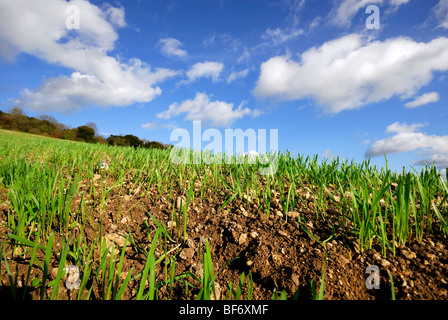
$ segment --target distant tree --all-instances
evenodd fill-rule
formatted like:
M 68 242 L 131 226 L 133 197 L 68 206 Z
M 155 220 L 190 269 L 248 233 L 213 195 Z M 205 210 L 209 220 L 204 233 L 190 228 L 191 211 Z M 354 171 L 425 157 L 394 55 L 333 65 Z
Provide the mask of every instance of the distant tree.
M 49 135 L 50 136 L 54 135 L 58 129 L 55 124 L 47 120 L 40 120 L 40 124 L 38 125 L 41 131 Z
M 58 123 L 56 119 L 54 117 L 47 115 L 41 115 L 37 118 L 40 120 L 45 121 L 45 120 L 51 123 L 56 124 Z
M 54 117 L 47 115 L 40 115 L 38 118 L 43 121 L 47 121 L 54 125 L 56 128 L 61 129 L 56 131 L 58 131 L 58 133 L 60 133 L 60 130 L 69 129 L 68 128 L 67 126 L 63 124 L 58 122 Z
M 126 146 L 131 146 L 135 148 L 143 147 L 144 148 L 166 148 L 170 145 L 165 145 L 155 141 L 150 141 L 145 139 L 141 140 L 136 136 L 132 135 L 112 135 L 107 138 L 99 135 L 97 125 L 93 122 L 88 122 L 86 125 L 71 129 L 67 126 L 58 122 L 54 117 L 47 115 L 41 115 L 37 118 L 27 116 L 20 107 L 15 106 L 8 113 L 0 111 L 0 128 L 8 130 L 17 130 L 34 134 L 49 136 L 56 138 L 60 138 L 68 140 L 75 140 L 93 143 L 102 143 L 111 145 Z
M 13 129 L 12 126 L 12 119 L 11 115 L 7 113 L 3 113 L 0 117 L 0 125 L 1 125 L 3 129 L 9 130 Z
M 62 131 L 62 139 L 69 140 L 75 140 L 77 135 L 76 129 L 65 129 L 63 130 Z
M 107 139 L 107 143 L 110 145 L 127 146 L 131 146 L 135 148 L 142 147 L 144 146 L 144 143 L 137 137 L 133 135 L 128 135 L 122 136 L 110 135 Z
M 101 136 L 102 135 L 97 135 L 95 138 L 98 143 L 102 144 L 106 144 L 108 143 L 105 137 Z
M 95 135 L 98 135 L 98 129 L 97 125 L 93 122 L 89 122 L 84 125 L 93 129 L 95 133 Z
M 143 142 L 137 137 L 133 135 L 125 135 L 124 137 L 129 143 L 129 145 L 135 148 L 141 147 L 143 146 Z
M 10 115 L 15 116 L 25 116 L 25 114 L 21 108 L 17 106 L 16 106 L 12 108 L 9 112 Z
M 28 118 L 20 107 L 16 106 L 9 111 L 11 122 L 11 129 L 27 132 L 32 128 L 29 124 Z
M 96 142 L 95 137 L 95 133 L 94 129 L 91 128 L 86 126 L 81 126 L 77 128 L 76 129 L 76 136 L 79 140 L 87 142 L 92 143 Z
M 165 149 L 165 146 L 159 142 L 153 141 L 147 141 L 144 143 L 144 147 L 146 148 L 150 148 Z
M 107 142 L 109 145 L 124 146 L 128 146 L 130 145 L 128 140 L 126 140 L 123 136 L 111 135 L 107 138 Z

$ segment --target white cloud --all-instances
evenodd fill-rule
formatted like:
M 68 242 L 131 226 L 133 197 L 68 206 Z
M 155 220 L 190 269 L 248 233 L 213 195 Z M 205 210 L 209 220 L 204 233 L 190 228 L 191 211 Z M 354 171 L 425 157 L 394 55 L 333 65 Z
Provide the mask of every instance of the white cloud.
M 216 37 L 217 37 L 216 33 L 214 33 L 209 36 L 204 38 L 202 43 L 203 43 L 204 46 L 210 46 L 215 44 Z
M 397 10 L 400 6 L 409 2 L 411 0 L 346 0 L 336 0 L 334 8 L 330 12 L 328 16 L 330 24 L 340 26 L 350 27 L 352 21 L 355 16 L 361 9 L 365 10 L 369 5 L 382 5 L 386 4 L 390 5 L 392 10 Z
M 237 60 L 238 63 L 240 63 L 244 61 L 248 61 L 250 58 L 250 54 L 247 48 L 245 47 L 241 55 Z
M 438 4 L 435 6 L 433 10 L 436 16 L 439 23 L 439 27 L 441 27 L 445 29 L 448 29 L 448 0 L 440 0 Z
M 170 119 L 181 114 L 186 114 L 185 120 L 196 121 L 202 121 L 211 125 L 212 126 L 221 127 L 230 126 L 235 121 L 246 116 L 251 116 L 255 117 L 261 113 L 256 110 L 251 110 L 248 108 L 243 108 L 244 102 L 242 103 L 234 110 L 234 104 L 221 101 L 211 101 L 209 96 L 205 93 L 197 93 L 194 99 L 186 100 L 179 104 L 175 103 L 169 106 L 169 109 L 161 113 L 157 114 L 157 117 L 163 119 Z
M 295 28 L 289 29 L 282 29 L 278 28 L 272 29 L 268 28 L 262 36 L 262 39 L 274 45 L 278 45 L 283 44 L 283 43 L 296 38 L 303 34 L 304 34 L 304 30 Z
M 357 34 L 352 34 L 327 42 L 321 46 L 310 48 L 301 55 L 299 61 L 294 61 L 290 56 L 277 56 L 270 59 L 261 64 L 260 75 L 253 93 L 258 98 L 275 97 L 281 100 L 296 100 L 312 97 L 325 112 L 336 113 L 346 110 L 359 108 L 367 104 L 386 100 L 396 96 L 403 98 L 410 98 L 421 88 L 431 82 L 434 71 L 448 71 L 448 38 L 441 37 L 427 43 L 421 42 L 416 42 L 411 39 L 402 37 L 389 39 L 384 41 L 370 41 Z
M 299 13 L 303 10 L 304 6 L 305 6 L 306 0 L 283 0 L 284 4 L 287 6 L 288 12 L 287 20 L 291 22 L 289 23 L 294 27 L 298 25 L 300 21 L 299 17 Z
M 127 106 L 139 102 L 149 102 L 162 93 L 160 87 L 153 87 L 153 84 L 163 80 L 176 74 L 170 70 L 160 69 L 155 72 L 151 72 L 149 68 L 140 68 L 138 75 L 132 72 L 133 65 L 118 65 L 116 70 L 111 70 L 109 74 L 99 74 L 99 77 L 93 74 L 88 74 L 77 72 L 73 72 L 70 77 L 64 76 L 48 79 L 40 86 L 32 90 L 26 89 L 22 90 L 20 97 L 13 100 L 15 104 L 28 108 L 43 111 L 50 111 L 55 110 L 67 112 L 91 105 L 101 106 Z M 113 79 L 121 76 L 121 79 Z
M 387 127 L 386 129 L 386 133 L 411 133 L 416 131 L 417 129 L 426 126 L 423 124 L 418 124 L 408 125 L 404 123 L 404 124 L 398 123 L 400 122 L 395 122 Z
M 53 110 L 69 111 L 89 105 L 110 106 L 124 106 L 136 103 L 149 102 L 162 93 L 156 84 L 178 73 L 174 71 L 165 69 L 152 70 L 149 66 L 138 59 L 121 61 L 107 54 L 113 49 L 118 36 L 114 26 L 122 27 L 126 25 L 123 8 L 115 8 L 109 5 L 104 10 L 84 0 L 73 0 L 69 2 L 62 0 L 4 0 L 0 4 L 0 55 L 12 59 L 16 54 L 24 53 L 35 56 L 50 64 L 63 66 L 74 71 L 68 76 L 64 75 L 47 79 L 36 89 L 24 89 L 20 97 L 13 101 L 23 107 L 44 111 Z M 69 16 L 65 11 L 70 4 L 79 8 L 80 18 L 80 28 L 71 30 L 66 27 L 66 20 Z
M 242 41 L 240 39 L 236 38 L 232 35 L 227 33 L 224 33 L 218 34 L 214 32 L 209 36 L 204 38 L 202 42 L 203 45 L 207 47 L 215 45 L 220 44 L 222 45 L 222 49 L 227 52 L 234 52 L 232 53 L 239 51 L 243 45 Z
M 158 126 L 156 121 L 154 119 L 154 121 L 144 124 L 142 124 L 142 128 L 148 130 L 153 130 L 157 128 L 157 126 Z
M 108 4 L 107 7 L 106 11 L 106 15 L 108 16 L 111 23 L 118 27 L 124 27 L 127 25 L 125 19 L 125 12 L 123 7 L 117 8 L 113 7 Z
M 439 94 L 436 92 L 429 92 L 431 93 L 427 93 L 415 98 L 414 100 L 405 104 L 406 109 L 407 108 L 415 108 L 431 103 L 439 101 Z
M 180 41 L 174 38 L 164 38 L 159 40 L 159 44 L 161 47 L 161 51 L 165 54 L 169 56 L 176 56 L 182 58 L 186 57 L 187 56 L 187 52 L 186 51 L 179 48 L 182 44 Z
M 336 1 L 337 5 L 333 8 L 329 15 L 329 22 L 334 25 L 343 26 L 350 26 L 353 18 L 361 8 L 365 9 L 368 5 L 375 4 L 379 4 L 383 3 L 383 0 L 343 0 L 341 1 Z
M 320 16 L 315 17 L 309 24 L 308 27 L 308 31 L 310 31 L 316 28 L 320 25 L 322 21 L 322 17 Z
M 417 152 L 425 158 L 413 162 L 416 164 L 424 165 L 426 163 L 430 165 L 433 163 L 441 169 L 445 169 L 448 165 L 448 136 L 429 135 L 425 133 L 418 132 L 418 128 L 424 127 L 424 124 L 417 124 L 409 125 L 396 122 L 387 127 L 386 132 L 389 133 L 394 133 L 394 135 L 390 137 L 376 141 L 366 152 L 365 155 L 368 158 L 379 156 L 386 154 L 406 152 L 412 151 Z
M 224 63 L 205 61 L 207 62 L 202 62 L 194 64 L 186 73 L 188 79 L 180 82 L 181 84 L 190 83 L 195 81 L 200 78 L 211 78 L 213 82 L 217 82 L 222 71 L 224 67 Z
M 224 50 L 228 52 L 235 52 L 239 51 L 242 46 L 243 45 L 241 40 L 237 38 L 230 34 L 224 33 L 225 34 L 221 34 L 219 37 L 224 47 Z
M 333 157 L 333 153 L 331 149 L 326 149 L 321 155 L 322 158 L 326 158 L 328 159 Z
M 390 0 L 391 5 L 394 6 L 400 6 L 409 2 L 411 0 Z
M 142 124 L 141 128 L 148 130 L 153 130 L 161 128 L 171 130 L 176 128 L 177 126 L 171 123 L 172 124 L 160 124 L 155 120 L 153 121 L 148 123 Z
M 227 83 L 230 83 L 238 79 L 244 78 L 247 77 L 250 71 L 250 68 L 246 68 L 246 69 L 237 72 L 235 71 L 230 73 L 230 74 L 227 78 Z

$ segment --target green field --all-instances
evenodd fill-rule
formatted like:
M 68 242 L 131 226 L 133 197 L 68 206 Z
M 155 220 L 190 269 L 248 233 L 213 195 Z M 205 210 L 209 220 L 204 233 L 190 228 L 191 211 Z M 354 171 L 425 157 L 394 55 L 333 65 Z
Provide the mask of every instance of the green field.
M 171 163 L 169 150 L 132 148 L 74 142 L 0 130 L 0 295 L 20 299 L 87 299 L 91 300 L 130 299 L 294 299 L 306 296 L 315 299 L 344 299 L 346 287 L 338 288 L 337 255 L 345 256 L 359 283 L 365 281 L 366 261 L 375 255 L 379 265 L 384 262 L 381 280 L 389 297 L 417 299 L 420 295 L 397 285 L 403 282 L 400 260 L 407 250 L 418 254 L 406 268 L 411 269 L 420 257 L 416 246 L 433 243 L 435 259 L 424 258 L 443 274 L 433 285 L 443 291 L 436 298 L 446 299 L 446 272 L 446 261 L 448 226 L 448 187 L 434 167 L 425 167 L 419 171 L 395 173 L 386 167 L 378 168 L 365 161 L 360 164 L 336 158 L 321 163 L 314 157 L 303 155 L 293 157 L 286 153 L 279 155 L 278 170 L 272 177 L 259 175 L 260 164 L 249 163 L 176 165 Z M 308 275 L 301 271 L 298 260 L 291 260 L 299 251 L 301 242 L 316 262 Z M 266 274 L 258 259 L 264 256 L 277 277 Z M 262 246 L 269 240 L 287 244 L 280 254 L 274 246 Z M 67 266 L 75 266 L 80 274 L 73 275 L 74 287 L 65 271 Z M 376 298 L 362 285 L 359 289 L 365 297 Z M 433 276 L 421 269 L 422 282 Z M 107 169 L 100 169 L 101 159 L 109 165 Z

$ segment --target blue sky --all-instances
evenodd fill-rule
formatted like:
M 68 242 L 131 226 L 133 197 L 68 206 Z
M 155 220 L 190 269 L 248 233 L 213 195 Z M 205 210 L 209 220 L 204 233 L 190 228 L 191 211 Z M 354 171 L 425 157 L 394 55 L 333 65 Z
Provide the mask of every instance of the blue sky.
M 367 158 L 381 167 L 387 153 L 390 167 L 398 170 L 433 162 L 442 170 L 448 166 L 448 0 L 190 0 L 65 1 L 61 0 L 0 0 L 0 109 L 6 111 L 18 104 L 29 116 L 50 115 L 72 128 L 95 121 L 101 134 L 132 134 L 144 139 L 176 144 L 169 136 L 177 127 L 192 131 L 192 121 L 201 120 L 203 128 L 231 129 L 278 129 L 278 151 L 327 157 L 331 155 L 360 162 Z M 365 12 L 368 5 L 376 5 L 377 11 Z M 369 21 L 378 23 L 379 29 L 367 27 Z

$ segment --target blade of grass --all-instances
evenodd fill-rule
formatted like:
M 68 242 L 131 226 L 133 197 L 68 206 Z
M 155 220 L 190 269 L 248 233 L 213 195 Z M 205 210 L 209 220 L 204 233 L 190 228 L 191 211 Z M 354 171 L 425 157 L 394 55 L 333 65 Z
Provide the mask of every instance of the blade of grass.
M 17 294 L 16 296 L 17 288 L 17 281 L 14 281 L 13 277 L 8 264 L 7 261 L 7 259 L 5 255 L 3 255 L 3 257 L 5 264 L 6 269 L 8 278 L 9 280 L 9 287 L 10 287 L 13 298 L 15 301 Z
M 32 268 L 33 265 L 36 258 L 37 248 L 37 243 L 35 243 L 32 251 L 29 265 L 26 280 L 25 285 L 25 289 L 23 293 L 22 299 L 24 300 L 28 287 L 29 279 Z
M 33 246 L 37 245 L 37 248 L 41 250 L 46 250 L 46 247 L 38 244 L 23 237 L 21 237 L 10 233 L 6 235 L 6 236 L 14 240 L 22 243 L 30 247 L 35 247 Z
M 158 228 L 154 236 L 150 250 L 145 265 L 142 275 L 138 292 L 136 298 L 136 300 L 142 300 L 144 290 L 147 277 L 148 277 L 149 269 L 154 269 L 155 264 L 154 259 L 154 253 L 158 239 L 159 236 L 163 229 L 159 228 Z M 152 283 L 152 291 L 154 288 L 154 283 Z M 152 294 L 153 296 L 153 291 L 151 294 L 151 287 L 150 288 L 150 295 Z M 150 285 L 151 286 L 151 282 Z
M 122 296 L 124 293 L 125 289 L 126 289 L 128 284 L 130 280 L 131 274 L 132 276 L 133 267 L 131 267 L 131 268 L 128 272 L 118 292 L 114 297 L 115 300 L 121 300 Z
M 396 300 L 395 294 L 395 290 L 393 278 L 391 273 L 388 270 L 388 273 L 391 285 L 391 300 Z
M 50 298 L 50 300 L 54 300 L 55 295 L 57 294 L 59 297 L 59 292 L 60 280 L 61 282 L 63 275 L 64 277 L 65 270 L 64 270 L 66 263 L 66 258 L 70 240 L 63 244 L 63 249 L 60 257 L 58 271 L 57 270 L 57 275 L 55 280 L 49 283 L 49 287 L 50 286 L 54 285 Z
M 311 281 L 311 287 L 313 300 L 323 300 L 324 292 L 325 278 L 325 274 L 327 255 L 324 260 L 324 262 L 322 276 L 319 291 L 319 293 L 317 294 L 314 280 Z
M 41 288 L 40 299 L 43 300 L 46 286 L 46 280 L 47 282 L 49 268 L 53 242 L 54 240 L 54 236 L 53 232 L 52 232 L 48 241 L 47 246 L 45 250 L 44 266 L 43 273 L 43 278 Z
M 127 244 L 127 239 L 125 239 L 122 250 L 120 258 L 116 272 L 115 282 L 113 288 L 112 293 L 112 297 L 115 297 L 118 287 L 121 271 L 123 266 L 125 251 Z
M 225 206 L 226 206 L 239 195 L 237 194 L 239 193 L 235 193 L 225 201 L 220 208 L 221 211 Z

